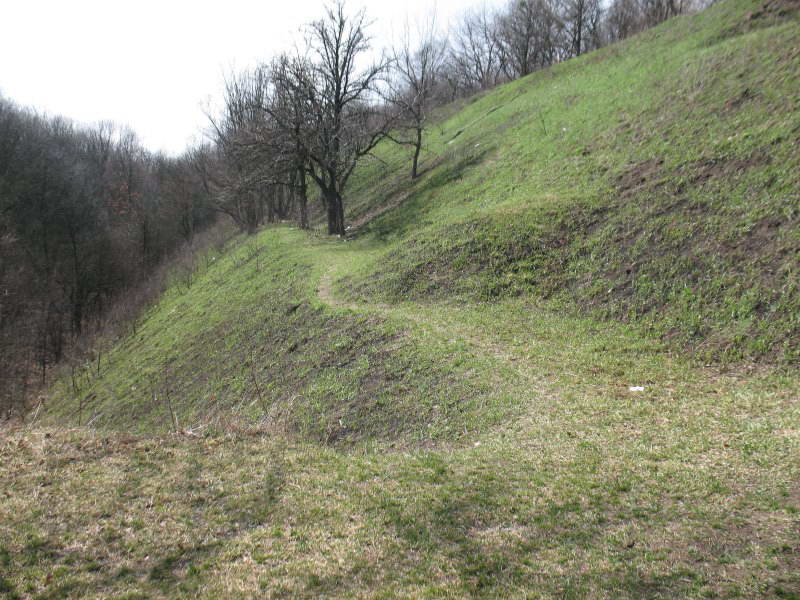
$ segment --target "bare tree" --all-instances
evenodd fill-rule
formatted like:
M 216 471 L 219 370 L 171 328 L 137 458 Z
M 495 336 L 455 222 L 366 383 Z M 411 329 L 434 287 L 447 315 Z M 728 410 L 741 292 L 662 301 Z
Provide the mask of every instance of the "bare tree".
M 650 27 L 654 26 L 668 19 L 683 13 L 691 6 L 690 0 L 641 0 L 641 9 L 645 26 Z
M 218 117 L 209 116 L 217 154 L 222 160 L 212 162 L 210 153 L 194 151 L 195 165 L 206 178 L 203 183 L 207 186 L 214 185 L 213 198 L 215 208 L 230 217 L 242 231 L 253 233 L 262 222 L 264 215 L 263 206 L 270 193 L 269 170 L 263 168 L 264 140 L 263 109 L 269 92 L 267 74 L 262 68 L 229 76 L 225 81 L 224 104 L 222 114 Z M 215 167 L 212 175 L 211 166 Z
M 506 76 L 510 79 L 525 76 L 533 71 L 537 63 L 541 49 L 542 38 L 541 30 L 544 26 L 541 3 L 533 0 L 514 0 L 498 20 L 497 34 L 503 57 L 503 65 Z
M 270 63 L 226 80 L 225 107 L 222 116 L 211 120 L 216 145 L 223 159 L 224 168 L 215 170 L 216 197 L 220 209 L 252 231 L 251 210 L 260 194 L 267 193 L 268 219 L 287 213 L 289 204 L 297 203 L 301 227 L 308 227 L 307 182 L 310 177 L 318 186 L 327 212 L 329 233 L 343 235 L 345 231 L 343 192 L 358 161 L 372 150 L 385 133 L 387 121 L 377 105 L 377 88 L 387 67 L 385 58 L 362 70 L 357 68 L 357 61 L 369 48 L 364 12 L 346 15 L 342 1 L 327 8 L 325 18 L 308 25 L 308 57 L 283 55 Z M 207 175 L 209 163 L 205 160 L 203 168 Z
M 639 0 L 613 0 L 609 6 L 606 21 L 607 34 L 610 42 L 621 40 L 641 31 L 644 28 L 641 7 Z
M 484 5 L 479 8 L 469 10 L 462 15 L 451 35 L 451 59 L 455 71 L 459 74 L 461 86 L 468 91 L 489 88 L 499 83 L 503 73 L 502 54 L 497 33 L 497 20 L 495 15 L 489 12 L 488 8 Z
M 438 35 L 435 14 L 431 14 L 427 20 L 425 26 L 418 25 L 416 40 L 412 40 L 407 22 L 400 43 L 394 48 L 392 59 L 393 75 L 389 84 L 389 102 L 399 110 L 398 128 L 400 133 L 391 136 L 394 141 L 412 147 L 413 151 L 411 174 L 412 179 L 418 177 L 418 163 L 423 143 L 423 137 L 430 111 L 435 104 L 438 80 L 447 56 L 447 43 Z
M 608 40 L 612 42 L 624 39 L 645 29 L 659 24 L 665 20 L 686 12 L 703 5 L 702 1 L 694 2 L 690 0 L 613 0 L 609 6 L 605 23 Z
M 345 235 L 343 194 L 349 179 L 358 162 L 373 149 L 385 134 L 388 124 L 385 117 L 375 104 L 377 88 L 387 69 L 387 61 L 382 59 L 363 69 L 358 69 L 356 62 L 370 49 L 370 39 L 365 32 L 367 25 L 363 9 L 351 16 L 345 13 L 344 1 L 338 0 L 327 8 L 325 18 L 311 23 L 308 28 L 310 53 L 312 57 L 312 84 L 306 90 L 306 99 L 312 111 L 309 130 L 314 134 L 306 142 L 310 164 L 308 172 L 320 188 L 323 201 L 327 210 L 329 234 Z
M 600 29 L 602 21 L 603 12 L 600 0 L 564 0 L 560 11 L 561 19 L 566 30 L 569 47 L 569 55 L 576 56 L 599 47 L 601 40 Z
M 310 167 L 309 150 L 313 134 L 310 130 L 311 91 L 313 87 L 313 68 L 309 61 L 303 57 L 284 54 L 273 61 L 270 68 L 273 90 L 271 99 L 265 110 L 272 120 L 273 128 L 273 168 L 279 181 L 291 193 L 291 203 L 297 207 L 299 226 L 304 229 L 309 228 L 308 203 L 308 171 Z

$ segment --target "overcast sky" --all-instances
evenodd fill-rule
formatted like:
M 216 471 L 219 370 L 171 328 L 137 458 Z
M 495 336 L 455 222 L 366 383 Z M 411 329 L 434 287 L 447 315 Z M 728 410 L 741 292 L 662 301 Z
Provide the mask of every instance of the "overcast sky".
M 13 101 L 53 114 L 61 114 L 87 124 L 105 119 L 132 126 L 149 149 L 179 154 L 205 124 L 203 109 L 212 98 L 219 97 L 223 74 L 265 60 L 301 40 L 300 26 L 321 16 L 325 0 L 215 0 L 46 0 L 12 0 L 4 3 L 0 25 L 0 94 Z M 366 7 L 368 17 L 376 22 L 371 30 L 378 46 L 400 30 L 407 17 L 413 21 L 428 14 L 435 4 L 437 19 L 442 25 L 481 0 L 410 0 L 404 1 L 350 0 L 348 10 Z M 488 5 L 499 5 L 501 0 L 487 0 Z

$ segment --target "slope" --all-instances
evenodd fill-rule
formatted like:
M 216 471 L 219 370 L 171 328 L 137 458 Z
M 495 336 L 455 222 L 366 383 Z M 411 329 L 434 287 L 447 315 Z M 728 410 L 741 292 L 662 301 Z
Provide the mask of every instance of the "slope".
M 677 19 L 625 42 L 564 63 L 481 96 L 430 132 L 425 176 L 411 184 L 405 176 L 407 157 L 387 144 L 374 164 L 362 171 L 353 216 L 379 214 L 381 205 L 398 206 L 362 227 L 362 234 L 387 242 L 384 251 L 351 282 L 354 297 L 470 302 L 517 296 L 549 299 L 554 307 L 637 324 L 645 331 L 710 359 L 733 360 L 749 358 L 796 363 L 800 352 L 800 261 L 800 33 L 797 3 L 769 3 L 764 7 L 746 0 L 721 3 L 694 17 Z
M 5 469 L 0 476 L 0 558 L 4 588 L 10 597 L 500 597 L 792 597 L 798 593 L 799 460 L 800 382 L 780 372 L 727 372 L 694 366 L 633 332 L 543 310 L 522 314 L 512 299 L 487 307 L 405 303 L 352 305 L 328 286 L 363 261 L 363 253 L 345 242 L 314 241 L 297 231 L 273 228 L 254 240 L 284 259 L 277 270 L 313 257 L 316 266 L 287 302 L 278 293 L 285 283 L 268 268 L 240 262 L 250 251 L 247 245 L 219 259 L 185 292 L 173 291 L 139 329 L 139 348 L 107 359 L 92 378 L 92 428 L 39 426 L 6 432 L 0 451 Z M 269 410 L 300 370 L 287 364 L 274 374 L 260 365 L 289 350 L 276 342 L 256 356 L 256 385 L 247 386 L 251 354 L 228 342 L 236 324 L 260 340 L 249 317 L 236 308 L 243 285 L 216 291 L 233 326 L 217 342 L 230 348 L 213 356 L 244 381 L 237 392 L 229 388 L 227 406 L 203 418 L 193 397 L 199 383 L 176 377 L 171 393 L 183 433 L 172 434 L 167 404 L 134 415 L 135 400 L 147 404 L 149 393 L 121 398 L 102 390 L 159 362 L 141 347 L 166 345 L 169 331 L 186 334 L 193 310 L 203 310 L 203 278 L 219 283 L 224 273 L 259 283 L 264 307 L 256 321 L 311 306 L 291 328 L 298 336 L 321 329 L 367 332 L 353 351 L 371 363 L 366 371 L 388 390 L 369 393 L 368 422 L 344 411 L 365 385 L 347 365 L 334 364 L 336 377 L 322 368 L 330 360 L 327 337 L 310 343 L 302 358 L 307 382 L 282 412 Z M 385 342 L 374 331 L 391 333 L 391 361 L 413 371 L 385 371 L 376 356 Z M 44 407 L 38 418 L 58 423 L 77 403 L 62 401 L 65 413 Z M 200 362 L 204 377 L 219 378 L 213 362 Z M 408 420 L 398 429 L 381 425 L 394 414 Z M 216 329 L 216 317 L 206 311 L 204 328 Z M 442 371 L 457 378 L 425 384 Z M 313 409 L 313 422 L 294 418 Z M 184 352 L 187 363 L 198 364 L 197 355 Z M 197 352 L 213 352 L 207 341 Z
M 798 39 L 795 17 L 769 13 L 749 20 L 747 2 L 722 2 L 700 16 L 673 21 L 644 36 L 480 97 L 440 125 L 423 179 L 411 184 L 404 178 L 402 153 L 387 145 L 379 161 L 359 172 L 352 217 L 370 215 L 354 240 L 330 240 L 277 226 L 210 256 L 199 273 L 179 279 L 131 335 L 57 385 L 26 427 L 4 431 L 0 449 L 0 592 L 12 597 L 530 597 L 553 598 L 797 597 L 800 593 L 800 459 L 800 380 L 782 351 L 787 315 L 766 355 L 785 361 L 781 368 L 738 362 L 706 366 L 674 348 L 680 341 L 642 334 L 648 317 L 658 333 L 669 320 L 661 314 L 635 315 L 634 326 L 617 322 L 613 298 L 581 313 L 581 278 L 614 258 L 617 245 L 584 255 L 576 250 L 634 214 L 648 228 L 656 217 L 635 207 L 662 201 L 645 178 L 641 191 L 622 198 L 614 187 L 627 168 L 613 162 L 625 155 L 640 156 L 628 132 L 604 141 L 602 127 L 621 104 L 645 106 L 641 81 L 656 82 L 678 62 L 690 70 L 722 50 L 734 60 L 756 43 L 774 59 L 772 43 Z M 588 78 L 598 82 L 597 112 L 581 111 L 584 126 L 571 137 L 563 95 Z M 706 180 L 721 189 L 743 176 L 765 210 L 772 210 L 770 186 L 758 184 L 756 168 Z M 748 124 L 759 145 L 797 113 L 772 111 L 777 125 Z M 788 91 L 797 73 L 783 62 L 770 62 L 756 72 L 772 81 L 783 68 Z M 541 237 L 563 229 L 565 240 L 549 247 Z M 598 155 L 607 155 L 608 171 L 584 179 L 596 169 Z M 792 225 L 781 222 L 779 242 L 791 244 Z M 743 324 L 738 319 L 722 322 L 722 338 Z M 774 145 L 783 161 L 796 161 L 782 141 Z M 662 300 L 656 313 L 678 311 L 675 300 Z M 586 157 L 584 136 L 601 126 Z M 791 169 L 778 184 L 795 193 Z M 704 182 L 685 185 L 707 199 Z M 714 217 L 727 232 L 730 212 Z M 765 356 L 743 346 L 742 354 Z

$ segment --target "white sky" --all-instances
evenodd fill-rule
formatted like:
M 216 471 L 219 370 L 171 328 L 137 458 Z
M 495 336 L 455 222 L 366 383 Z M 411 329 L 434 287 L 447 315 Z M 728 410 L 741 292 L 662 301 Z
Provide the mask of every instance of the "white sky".
M 325 0 L 194 0 L 6 0 L 0 13 L 0 94 L 16 103 L 85 123 L 107 120 L 132 126 L 148 149 L 180 153 L 207 123 L 203 110 L 211 98 L 219 98 L 223 74 L 267 59 L 301 41 L 300 26 L 321 16 Z M 364 5 L 369 19 L 376 21 L 370 31 L 377 46 L 388 45 L 393 32 L 399 32 L 407 17 L 413 22 L 436 8 L 437 20 L 443 25 L 479 0 L 351 0 L 347 5 L 349 13 Z M 489 5 L 505 4 L 499 0 L 486 0 Z

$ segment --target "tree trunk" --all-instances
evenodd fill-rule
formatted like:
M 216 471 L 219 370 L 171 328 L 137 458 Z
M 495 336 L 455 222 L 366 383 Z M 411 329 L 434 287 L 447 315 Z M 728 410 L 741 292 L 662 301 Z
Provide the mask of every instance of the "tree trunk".
M 416 139 L 414 149 L 414 153 L 412 161 L 412 170 L 411 175 L 412 179 L 417 178 L 418 174 L 418 162 L 421 151 L 422 139 L 422 129 L 419 127 L 417 127 L 416 132 Z
M 327 194 L 328 224 L 328 233 L 331 235 L 337 235 L 344 236 L 345 232 L 343 206 L 341 195 L 336 191 L 332 191 Z
M 276 219 L 275 203 L 277 199 L 275 193 L 266 198 L 267 210 L 267 223 L 274 223 Z
M 297 192 L 299 205 L 300 219 L 300 225 L 301 229 L 309 229 L 307 198 L 307 186 L 305 178 L 305 173 L 301 170 L 298 174 L 299 179 L 298 183 Z
M 71 316 L 73 335 L 76 337 L 80 336 L 82 332 L 83 320 L 83 309 L 82 292 L 76 289 L 73 293 L 73 301 L 71 309 Z

